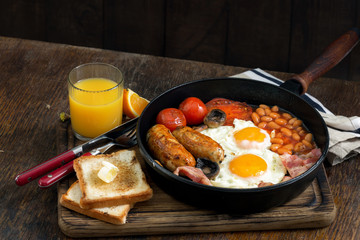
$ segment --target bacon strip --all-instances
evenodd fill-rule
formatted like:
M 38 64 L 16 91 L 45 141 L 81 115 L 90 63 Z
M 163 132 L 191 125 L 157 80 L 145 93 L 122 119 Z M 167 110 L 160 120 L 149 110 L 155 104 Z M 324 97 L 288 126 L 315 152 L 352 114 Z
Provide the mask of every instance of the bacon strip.
M 191 179 L 192 181 L 206 185 L 208 185 L 212 186 L 212 185 L 209 179 L 208 179 L 200 168 L 196 168 L 191 166 L 179 166 L 181 167 L 177 167 L 175 171 L 173 173 L 177 175 L 184 176 L 185 176 Z
M 259 188 L 262 187 L 270 186 L 275 185 L 273 183 L 269 182 L 265 182 L 261 181 L 258 185 Z
M 298 155 L 292 155 L 286 154 L 280 155 L 280 157 L 284 165 L 288 171 L 291 177 L 295 177 L 298 176 L 306 171 L 315 164 L 316 161 L 320 158 L 321 154 L 321 151 L 318 147 L 307 154 L 296 156 Z
M 289 176 L 284 176 L 284 178 L 280 181 L 283 182 L 287 181 L 293 178 Z

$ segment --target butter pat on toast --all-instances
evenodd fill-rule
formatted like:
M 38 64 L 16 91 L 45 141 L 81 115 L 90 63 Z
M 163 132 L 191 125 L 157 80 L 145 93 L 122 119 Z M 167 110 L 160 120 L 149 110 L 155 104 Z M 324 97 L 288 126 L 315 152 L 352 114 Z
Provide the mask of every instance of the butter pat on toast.
M 139 162 L 136 157 L 134 150 L 122 150 L 109 154 L 92 156 L 86 156 L 75 159 L 73 163 L 79 183 L 82 194 L 80 201 L 80 206 L 84 209 L 108 207 L 125 204 L 131 204 L 137 202 L 146 201 L 152 197 L 153 192 L 146 180 L 145 175 L 142 170 Z M 108 183 L 105 182 L 98 177 L 98 173 L 103 166 L 103 161 L 107 161 L 116 166 L 119 170 L 114 180 Z
M 60 204 L 65 207 L 87 216 L 101 220 L 107 222 L 114 224 L 120 225 L 126 223 L 127 214 L 131 208 L 131 204 L 126 204 L 117 206 L 100 208 L 86 209 L 82 209 L 80 206 L 80 201 L 82 194 L 78 181 L 75 181 L 70 187 L 66 193 L 61 196 L 60 200 Z

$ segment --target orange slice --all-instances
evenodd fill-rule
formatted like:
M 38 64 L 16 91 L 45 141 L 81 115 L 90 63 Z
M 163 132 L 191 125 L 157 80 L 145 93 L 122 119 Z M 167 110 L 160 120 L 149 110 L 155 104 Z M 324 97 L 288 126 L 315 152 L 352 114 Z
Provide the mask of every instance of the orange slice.
M 134 118 L 140 116 L 143 110 L 147 105 L 150 102 L 146 99 L 141 97 L 136 93 L 130 89 L 124 89 L 123 100 L 123 108 L 124 114 L 130 118 Z

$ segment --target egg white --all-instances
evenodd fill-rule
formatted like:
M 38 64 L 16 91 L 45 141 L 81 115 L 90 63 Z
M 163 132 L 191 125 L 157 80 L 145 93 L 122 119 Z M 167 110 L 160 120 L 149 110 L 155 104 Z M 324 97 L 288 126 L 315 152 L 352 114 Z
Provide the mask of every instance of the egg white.
M 270 141 L 270 137 L 267 132 L 261 129 L 261 132 L 265 134 L 266 136 L 263 142 L 256 145 L 248 144 L 244 146 L 237 144 L 234 135 L 235 132 L 247 127 L 257 127 L 252 123 L 254 122 L 235 119 L 234 122 L 234 127 L 230 126 L 222 126 L 215 128 L 210 128 L 201 132 L 210 137 L 221 145 L 225 153 L 225 159 L 219 164 L 220 168 L 220 172 L 218 176 L 211 181 L 214 186 L 230 188 L 257 188 L 259 183 L 263 181 L 264 182 L 275 184 L 281 182 L 286 173 L 286 169 L 282 163 L 278 154 L 273 152 L 269 149 L 271 145 Z M 229 164 L 235 157 L 249 153 L 256 155 L 264 159 L 267 164 L 267 170 L 259 176 L 255 177 L 250 177 L 244 178 L 232 173 L 229 169 Z
M 270 135 L 264 130 L 255 126 L 253 122 L 249 121 L 239 120 L 240 119 L 235 119 L 233 123 L 234 125 L 234 133 L 241 130 L 245 128 L 254 127 L 260 130 L 260 133 L 264 134 L 265 136 L 264 140 L 261 142 L 245 140 L 239 141 L 236 143 L 238 144 L 240 148 L 253 149 L 269 149 L 271 145 L 270 139 Z

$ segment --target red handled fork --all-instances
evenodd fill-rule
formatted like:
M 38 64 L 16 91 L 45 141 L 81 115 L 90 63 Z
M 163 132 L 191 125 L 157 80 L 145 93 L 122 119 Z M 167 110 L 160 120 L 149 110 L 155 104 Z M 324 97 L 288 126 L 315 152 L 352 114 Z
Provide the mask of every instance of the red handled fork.
M 137 144 L 136 136 L 136 132 L 135 128 L 129 132 L 125 135 L 121 136 L 116 139 L 116 142 L 110 142 L 103 146 L 90 151 L 90 152 L 84 154 L 81 156 L 88 156 L 101 154 L 105 153 L 115 146 L 122 148 L 130 148 Z M 43 189 L 44 189 L 48 188 L 52 186 L 57 182 L 74 172 L 73 164 L 73 160 L 63 166 L 47 174 L 41 178 L 40 178 L 38 182 L 38 186 Z
M 21 173 L 16 176 L 15 181 L 18 186 L 22 186 L 51 171 L 59 167 L 60 167 L 87 152 L 105 145 L 110 142 L 115 142 L 121 147 L 126 148 L 130 147 L 126 143 L 126 135 L 135 129 L 137 122 L 138 118 L 134 118 L 126 122 L 121 125 L 116 127 L 109 131 L 83 144 L 77 146 L 73 148 L 31 168 Z M 130 141 L 134 142 L 134 146 L 137 143 L 136 138 L 134 133 L 134 139 Z M 121 145 L 126 144 L 123 146 Z

